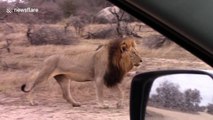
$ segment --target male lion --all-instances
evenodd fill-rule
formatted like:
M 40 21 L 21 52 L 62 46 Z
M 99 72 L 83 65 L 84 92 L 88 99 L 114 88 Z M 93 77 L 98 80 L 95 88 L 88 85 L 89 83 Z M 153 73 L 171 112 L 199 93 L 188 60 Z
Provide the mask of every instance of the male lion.
M 114 88 L 115 90 L 119 91 L 119 99 L 116 107 L 122 107 L 122 101 L 123 95 L 122 91 L 118 85 L 122 80 L 125 74 L 131 70 L 135 66 L 139 66 L 142 61 L 136 49 L 136 44 L 132 37 L 131 39 L 130 37 L 114 40 L 106 44 L 99 47 L 94 51 L 79 54 L 70 56 L 68 55 L 54 55 L 47 58 L 44 62 L 43 66 L 37 74 L 33 84 L 29 85 L 25 84 L 21 86 L 22 91 L 31 93 L 34 87 L 35 87 L 40 83 L 45 80 L 51 77 L 54 77 L 60 86 L 62 90 L 64 98 L 75 107 L 81 106 L 80 104 L 74 100 L 70 92 L 70 80 L 81 82 L 88 81 L 95 81 L 98 104 L 100 107 L 104 108 L 108 107 L 103 103 L 103 84 L 110 88 Z M 32 97 L 30 101 L 33 105 Z

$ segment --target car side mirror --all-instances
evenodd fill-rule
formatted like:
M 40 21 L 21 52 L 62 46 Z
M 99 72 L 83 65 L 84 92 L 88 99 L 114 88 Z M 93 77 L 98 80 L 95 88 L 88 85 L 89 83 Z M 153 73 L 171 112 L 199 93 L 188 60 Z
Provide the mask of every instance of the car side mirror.
M 168 119 L 172 120 L 172 118 L 183 116 L 181 119 L 188 119 L 188 117 L 195 119 L 203 119 L 208 120 L 208 118 L 203 118 L 202 114 L 209 116 L 209 120 L 213 118 L 213 74 L 209 72 L 205 71 L 193 70 L 167 70 L 165 71 L 158 71 L 148 72 L 136 75 L 133 79 L 131 84 L 130 107 L 130 116 L 131 120 L 159 120 L 168 117 Z M 200 118 L 199 118 L 197 114 L 201 114 Z M 190 113 L 187 117 L 186 113 Z M 185 114 L 187 118 L 184 118 Z

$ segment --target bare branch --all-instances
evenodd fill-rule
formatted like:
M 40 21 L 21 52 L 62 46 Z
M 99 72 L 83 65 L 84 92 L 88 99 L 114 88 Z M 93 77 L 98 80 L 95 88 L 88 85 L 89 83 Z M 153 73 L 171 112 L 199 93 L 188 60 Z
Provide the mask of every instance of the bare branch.
M 26 36 L 29 42 L 32 44 L 32 38 L 31 37 L 33 25 L 31 24 L 29 24 L 27 29 Z
M 120 21 L 124 20 L 122 19 L 124 15 L 124 11 L 121 11 L 121 15 L 119 19 Z
M 8 15 L 6 13 L 4 16 L 0 17 L 0 20 L 5 20 L 6 19 Z
M 64 32 L 67 33 L 68 28 L 70 25 L 70 23 L 66 23 L 64 27 Z
M 5 42 L 6 40 L 6 45 L 5 45 L 2 47 L 0 49 L 6 49 L 9 54 L 11 51 L 10 46 L 12 42 L 10 39 L 6 39 Z

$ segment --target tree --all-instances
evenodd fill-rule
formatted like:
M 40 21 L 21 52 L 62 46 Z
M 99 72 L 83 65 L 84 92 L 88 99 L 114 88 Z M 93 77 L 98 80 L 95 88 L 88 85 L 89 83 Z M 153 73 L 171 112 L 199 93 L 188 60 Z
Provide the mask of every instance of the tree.
M 151 98 L 153 102 L 153 100 L 164 107 L 168 108 L 172 108 L 176 109 L 180 107 L 179 106 L 183 103 L 183 94 L 180 92 L 179 87 L 178 85 L 167 81 L 166 81 L 162 83 L 161 83 L 159 87 L 156 89 L 157 93 L 157 95 L 153 95 Z
M 179 89 L 179 85 L 166 81 L 162 83 L 161 83 L 157 89 L 156 87 L 157 94 L 152 95 L 150 99 L 150 104 L 155 106 L 167 108 L 183 111 L 196 112 L 201 110 L 201 108 L 199 105 L 200 101 L 201 103 L 202 98 L 200 95 L 200 91 L 196 89 L 192 90 L 193 89 L 188 89 L 186 90 L 182 93 Z
M 69 0 L 64 0 L 64 2 L 60 3 L 60 6 L 63 12 L 64 16 L 64 17 L 68 17 L 74 12 L 74 8 L 73 1 Z
M 200 101 L 201 103 L 202 97 L 200 95 L 200 91 L 196 89 L 192 90 L 193 89 L 188 89 L 184 92 L 185 102 L 184 100 L 184 105 L 186 110 L 193 110 L 191 111 L 195 110 L 195 112 L 198 108 L 195 106 L 199 106 Z
M 208 104 L 207 108 L 207 112 L 211 114 L 213 114 L 213 104 Z
M 46 23 L 55 23 L 59 21 L 63 18 L 64 14 L 63 16 L 63 10 L 62 12 L 61 8 L 60 4 L 62 4 L 55 1 L 57 0 L 32 0 L 28 2 L 28 6 L 31 6 L 33 8 L 38 8 L 39 10 L 39 12 L 34 15 L 37 19 L 38 17 L 39 22 Z

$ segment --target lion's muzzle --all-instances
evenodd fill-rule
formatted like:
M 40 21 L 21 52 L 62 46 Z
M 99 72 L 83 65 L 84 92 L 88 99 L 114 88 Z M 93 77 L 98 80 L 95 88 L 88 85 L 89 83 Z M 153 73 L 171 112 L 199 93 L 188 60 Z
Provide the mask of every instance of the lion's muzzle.
M 143 62 L 141 58 L 138 63 L 134 63 L 133 65 L 137 67 L 140 66 L 141 63 Z

